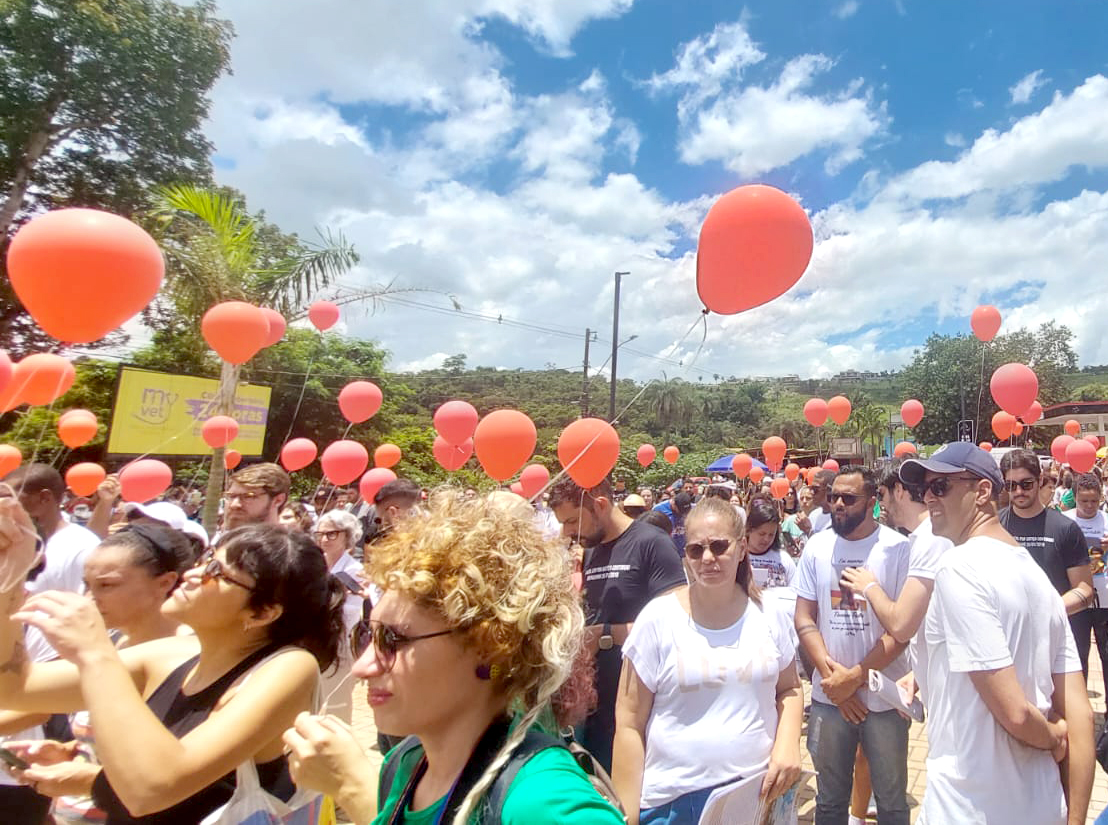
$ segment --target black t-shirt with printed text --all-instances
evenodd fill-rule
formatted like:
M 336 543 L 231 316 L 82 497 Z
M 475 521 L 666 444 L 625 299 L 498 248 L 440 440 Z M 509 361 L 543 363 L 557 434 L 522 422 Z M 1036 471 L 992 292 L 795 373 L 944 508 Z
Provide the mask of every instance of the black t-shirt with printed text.
M 1072 589 L 1067 572 L 1069 568 L 1089 565 L 1089 560 L 1085 538 L 1079 526 L 1072 520 L 1055 510 L 1047 508 L 1031 519 L 1019 517 L 1009 507 L 1000 511 L 999 516 L 1002 525 L 1028 552 L 1044 571 L 1060 595 Z

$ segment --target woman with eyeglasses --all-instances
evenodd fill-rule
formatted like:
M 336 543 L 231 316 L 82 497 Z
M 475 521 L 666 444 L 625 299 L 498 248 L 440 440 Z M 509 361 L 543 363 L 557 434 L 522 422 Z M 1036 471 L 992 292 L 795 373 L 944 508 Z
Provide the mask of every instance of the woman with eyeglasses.
M 632 825 L 696 823 L 714 787 L 765 772 L 760 793 L 771 801 L 789 789 L 799 777 L 801 760 L 799 745 L 803 702 L 795 661 L 796 638 L 790 615 L 769 602 L 763 607 L 744 542 L 742 523 L 731 504 L 708 497 L 694 507 L 686 520 L 687 538 L 684 563 L 690 584 L 652 600 L 641 612 L 623 648 L 624 662 L 616 708 L 613 780 Z
M 287 800 L 294 792 L 280 735 L 299 713 L 312 707 L 321 672 L 335 661 L 341 630 L 342 587 L 327 574 L 323 556 L 307 537 L 274 525 L 257 525 L 231 530 L 192 568 L 162 608 L 164 616 L 190 626 L 196 635 L 162 638 L 116 651 L 92 599 L 71 593 L 45 592 L 23 601 L 22 582 L 0 574 L 8 589 L 0 591 L 0 604 L 12 620 L 0 623 L 0 706 L 30 712 L 70 712 L 87 708 L 102 768 L 93 782 L 93 798 L 110 823 L 197 823 L 226 803 L 233 793 L 235 767 L 253 758 L 264 789 Z M 25 570 L 38 551 L 29 519 L 15 501 L 0 499 L 0 572 Z M 20 621 L 40 628 L 63 660 L 29 665 L 23 648 Z
M 350 729 L 331 716 L 301 716 L 286 734 L 292 771 L 299 784 L 330 794 L 356 824 L 503 822 L 507 825 L 614 825 L 623 819 L 594 788 L 571 754 L 556 739 L 545 740 L 535 726 L 568 676 L 583 638 L 584 614 L 571 584 L 571 569 L 563 549 L 542 539 L 531 515 L 521 516 L 484 499 L 466 500 L 458 494 L 434 494 L 420 517 L 402 520 L 374 550 L 367 572 L 384 593 L 355 637 L 355 674 L 365 682 L 378 727 L 411 735 L 388 753 L 378 778 Z M 511 759 L 522 744 L 530 756 L 520 765 Z M 483 806 L 497 800 L 500 811 L 482 815 Z M 498 780 L 510 761 L 519 771 Z

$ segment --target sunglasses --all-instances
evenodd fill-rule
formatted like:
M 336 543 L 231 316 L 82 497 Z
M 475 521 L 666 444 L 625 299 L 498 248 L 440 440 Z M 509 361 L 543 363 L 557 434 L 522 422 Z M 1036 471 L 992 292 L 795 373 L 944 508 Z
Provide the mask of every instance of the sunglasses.
M 833 504 L 837 500 L 842 500 L 845 506 L 850 507 L 854 506 L 857 502 L 863 498 L 861 495 L 844 493 L 839 493 L 831 492 L 829 495 L 829 502 Z
M 1006 481 L 1005 486 L 1009 492 L 1014 492 L 1018 489 L 1027 492 L 1033 490 L 1038 484 L 1037 480 L 1033 478 L 1029 478 L 1016 481 Z
M 923 484 L 922 487 L 925 492 L 930 491 L 933 496 L 940 498 L 944 497 L 950 492 L 953 481 L 958 480 L 978 481 L 982 479 L 976 476 L 959 476 L 939 476 Z
M 326 531 L 315 531 L 312 535 L 317 541 L 322 540 L 333 540 L 345 534 L 345 530 L 330 530 Z
M 379 621 L 363 618 L 353 627 L 350 638 L 352 654 L 354 658 L 360 658 L 372 644 L 378 666 L 385 672 L 391 671 L 395 663 L 397 653 L 400 649 L 417 641 L 453 634 L 456 629 L 451 629 L 413 636 L 402 634 L 394 628 Z
M 715 539 L 709 541 L 705 544 L 699 543 L 691 543 L 686 545 L 685 550 L 686 556 L 693 560 L 700 560 L 706 550 L 710 549 L 713 555 L 718 558 L 727 552 L 733 543 L 733 540 L 725 539 Z
M 201 568 L 201 585 L 205 584 L 213 579 L 220 579 L 228 583 L 242 588 L 250 592 L 255 592 L 255 588 L 228 575 L 225 567 L 214 554 L 214 550 L 209 549 L 200 558 L 196 566 Z

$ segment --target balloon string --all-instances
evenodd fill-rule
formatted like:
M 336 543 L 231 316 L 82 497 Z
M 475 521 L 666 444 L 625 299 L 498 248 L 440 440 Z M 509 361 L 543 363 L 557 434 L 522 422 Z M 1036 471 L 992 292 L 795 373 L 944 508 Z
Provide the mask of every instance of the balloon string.
M 325 511 L 326 512 L 337 487 L 333 482 L 322 507 L 322 511 L 317 515 L 322 516 Z M 349 422 L 344 431 L 341 440 L 345 440 L 354 424 L 353 422 Z M 317 486 L 316 491 L 318 492 L 323 487 Z
M 986 354 L 987 342 L 982 342 L 982 356 L 979 380 L 979 391 L 975 421 L 975 428 L 972 436 L 976 441 L 980 432 L 981 418 L 981 411 L 984 383 L 985 356 Z
M 292 434 L 297 419 L 301 408 L 310 374 L 318 353 L 322 351 L 323 336 L 321 331 L 319 334 L 319 345 L 314 349 L 306 371 L 295 409 L 289 425 L 288 430 L 282 444 L 287 443 Z

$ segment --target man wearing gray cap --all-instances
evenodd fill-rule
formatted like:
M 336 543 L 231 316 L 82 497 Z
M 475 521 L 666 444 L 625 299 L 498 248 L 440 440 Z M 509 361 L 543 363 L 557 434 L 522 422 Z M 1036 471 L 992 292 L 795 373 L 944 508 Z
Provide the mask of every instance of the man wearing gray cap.
M 957 441 L 943 447 L 929 459 L 909 459 L 899 469 L 904 484 L 923 486 L 934 532 L 954 542 L 939 566 L 918 649 L 915 673 L 928 714 L 928 779 L 919 824 L 932 825 L 955 822 L 1031 822 L 1051 825 L 1084 823 L 1093 779 L 1093 717 L 1063 602 L 1031 555 L 999 524 L 996 503 L 1003 480 L 995 461 L 976 445 Z

